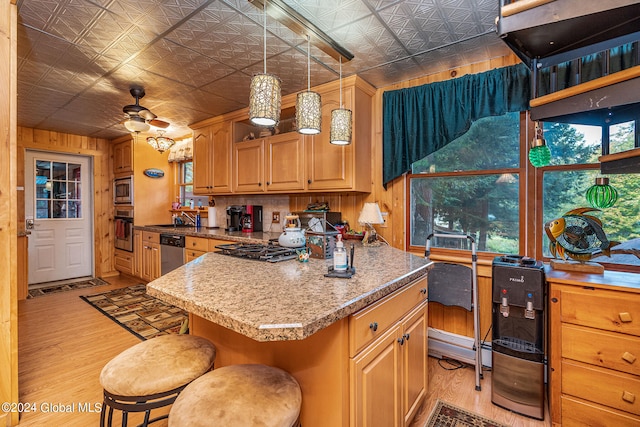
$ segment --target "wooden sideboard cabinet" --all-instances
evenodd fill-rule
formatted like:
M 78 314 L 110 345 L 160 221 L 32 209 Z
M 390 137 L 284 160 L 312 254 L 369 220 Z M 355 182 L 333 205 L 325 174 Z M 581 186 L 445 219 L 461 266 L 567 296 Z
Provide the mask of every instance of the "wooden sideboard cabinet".
M 640 280 L 637 274 L 606 272 L 601 278 L 597 275 L 573 274 L 549 272 L 546 276 L 550 286 L 549 295 L 550 334 L 549 353 L 549 380 L 550 412 L 553 425 L 566 427 L 575 426 L 640 426 Z M 625 282 L 632 286 L 625 287 Z

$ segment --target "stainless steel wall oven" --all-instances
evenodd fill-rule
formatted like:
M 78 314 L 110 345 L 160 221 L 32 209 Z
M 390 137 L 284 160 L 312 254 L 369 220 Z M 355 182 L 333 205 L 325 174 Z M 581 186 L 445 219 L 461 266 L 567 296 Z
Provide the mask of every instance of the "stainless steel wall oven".
M 133 207 L 116 207 L 114 217 L 115 235 L 114 240 L 115 248 L 131 252 L 133 252 Z

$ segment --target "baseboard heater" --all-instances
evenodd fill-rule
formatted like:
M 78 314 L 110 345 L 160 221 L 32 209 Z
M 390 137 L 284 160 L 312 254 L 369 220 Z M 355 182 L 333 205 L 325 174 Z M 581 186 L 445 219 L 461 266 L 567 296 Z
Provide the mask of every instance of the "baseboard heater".
M 429 327 L 428 332 L 428 342 L 429 356 L 440 358 L 451 358 L 469 364 L 473 366 L 475 362 L 475 353 L 473 349 L 474 339 L 470 337 L 464 336 L 441 330 Z M 490 343 L 482 345 L 482 361 L 483 366 L 491 367 L 492 356 Z

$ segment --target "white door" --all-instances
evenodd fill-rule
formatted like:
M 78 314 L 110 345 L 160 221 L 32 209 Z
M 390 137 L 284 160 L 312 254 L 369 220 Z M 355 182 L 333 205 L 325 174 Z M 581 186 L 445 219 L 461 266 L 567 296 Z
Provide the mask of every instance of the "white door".
M 69 279 L 93 275 L 93 217 L 91 160 L 89 157 L 30 151 L 25 152 L 25 216 L 28 228 L 32 228 L 28 246 L 29 262 L 28 283 L 32 284 Z

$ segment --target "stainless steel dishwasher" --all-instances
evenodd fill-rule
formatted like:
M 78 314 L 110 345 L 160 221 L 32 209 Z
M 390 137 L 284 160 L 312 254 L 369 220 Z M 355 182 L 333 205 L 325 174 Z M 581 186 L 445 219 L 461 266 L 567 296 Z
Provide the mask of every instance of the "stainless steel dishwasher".
M 161 256 L 161 276 L 183 265 L 184 263 L 185 239 L 185 235 L 164 234 L 160 234 Z

